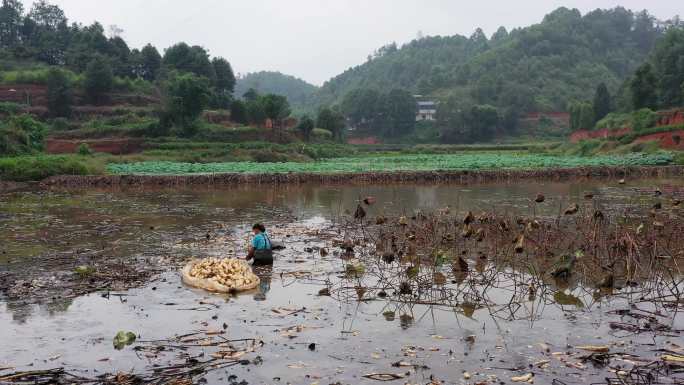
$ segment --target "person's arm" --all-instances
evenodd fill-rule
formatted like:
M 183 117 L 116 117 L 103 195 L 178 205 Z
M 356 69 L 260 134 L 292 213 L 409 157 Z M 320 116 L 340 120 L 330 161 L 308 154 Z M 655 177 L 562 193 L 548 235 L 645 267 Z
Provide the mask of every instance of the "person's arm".
M 248 249 L 248 254 L 246 258 L 247 261 L 251 260 L 254 258 L 255 250 L 254 246 L 250 245 Z

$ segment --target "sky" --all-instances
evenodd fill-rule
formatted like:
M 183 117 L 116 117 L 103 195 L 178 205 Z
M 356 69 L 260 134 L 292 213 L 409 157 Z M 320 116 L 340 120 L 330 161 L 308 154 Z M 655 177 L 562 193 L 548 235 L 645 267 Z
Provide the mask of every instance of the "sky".
M 212 56 L 223 56 L 231 62 L 235 72 L 241 74 L 264 70 L 273 70 L 296 76 L 314 84 L 318 85 L 349 68 L 364 62 L 369 54 L 387 43 L 396 42 L 400 44 L 413 40 L 420 32 L 425 35 L 469 35 L 480 26 L 489 37 L 501 25 L 509 29 L 526 26 L 540 22 L 545 14 L 561 6 L 580 9 L 583 13 L 598 8 L 611 8 L 619 5 L 632 10 L 648 9 L 654 16 L 664 20 L 677 15 L 684 16 L 684 3 L 680 0 L 623 0 L 619 2 L 608 0 L 491 0 L 473 1 L 451 0 L 162 0 L 51 0 L 64 9 L 69 20 L 87 24 L 98 21 L 106 27 L 116 25 L 124 31 L 121 35 L 131 47 L 141 47 L 150 42 L 161 50 L 180 41 L 205 47 Z

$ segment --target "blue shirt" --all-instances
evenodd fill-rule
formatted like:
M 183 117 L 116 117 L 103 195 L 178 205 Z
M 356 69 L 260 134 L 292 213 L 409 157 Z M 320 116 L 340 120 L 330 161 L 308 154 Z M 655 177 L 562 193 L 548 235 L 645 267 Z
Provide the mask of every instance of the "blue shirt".
M 256 235 L 255 235 L 252 241 L 252 246 L 253 246 L 255 250 L 269 250 L 271 249 L 271 245 L 270 240 L 266 234 L 264 233 L 260 233 Z

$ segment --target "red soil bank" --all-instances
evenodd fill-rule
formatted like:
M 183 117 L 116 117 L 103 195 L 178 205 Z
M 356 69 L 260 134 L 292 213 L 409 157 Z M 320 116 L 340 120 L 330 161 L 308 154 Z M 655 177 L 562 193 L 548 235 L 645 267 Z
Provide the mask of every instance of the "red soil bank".
M 638 143 L 653 141 L 658 141 L 661 148 L 668 149 L 684 150 L 684 130 L 677 131 L 667 132 L 653 134 L 640 137 L 634 141 Z
M 382 142 L 376 137 L 365 137 L 363 138 L 349 138 L 347 142 L 348 144 L 357 145 L 375 145 L 382 144 Z
M 604 139 L 623 136 L 632 132 L 632 128 L 626 127 L 625 128 L 615 129 L 604 129 L 592 131 L 586 130 L 582 130 L 576 131 L 571 134 L 570 141 L 573 143 L 577 143 L 582 140 L 596 139 L 599 138 Z
M 658 113 L 659 117 L 657 122 L 657 126 L 664 126 L 671 125 L 684 124 L 684 110 L 674 109 L 676 110 L 660 111 Z
M 104 139 L 72 140 L 48 138 L 45 143 L 47 153 L 54 154 L 60 154 L 75 153 L 80 144 L 84 143 L 88 145 L 91 150 L 95 152 L 108 153 L 118 155 L 136 153 L 142 151 L 143 147 L 144 141 L 140 139 L 128 138 Z

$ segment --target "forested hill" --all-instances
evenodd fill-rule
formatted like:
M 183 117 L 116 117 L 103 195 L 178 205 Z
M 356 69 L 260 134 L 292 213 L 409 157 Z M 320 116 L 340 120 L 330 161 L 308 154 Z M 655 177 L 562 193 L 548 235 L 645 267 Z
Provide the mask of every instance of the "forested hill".
M 479 28 L 472 36 L 428 37 L 415 40 L 401 47 L 391 44 L 380 49 L 363 64 L 349 70 L 325 83 L 317 95 L 321 104 L 336 104 L 350 91 L 360 88 L 374 88 L 383 92 L 396 88 L 403 88 L 415 93 L 456 98 L 465 103 L 487 104 L 499 107 L 514 108 L 520 112 L 567 110 L 569 102 L 591 98 L 598 83 L 605 82 L 612 93 L 643 62 L 666 27 L 645 11 L 637 13 L 619 7 L 611 10 L 597 10 L 583 15 L 576 9 L 559 8 L 545 17 L 541 23 L 509 32 L 503 27 L 489 38 Z
M 314 102 L 314 94 L 319 88 L 301 79 L 278 72 L 264 71 L 261 72 L 249 73 L 238 78 L 235 91 L 236 97 L 240 97 L 246 93 L 251 87 L 261 94 L 269 93 L 286 96 L 292 106 L 298 110 L 306 110 L 311 109 Z

